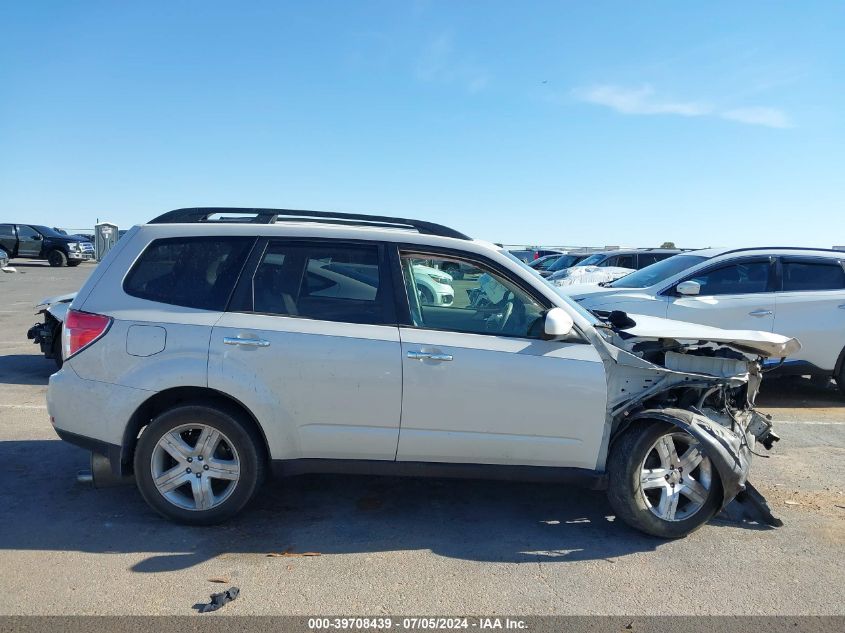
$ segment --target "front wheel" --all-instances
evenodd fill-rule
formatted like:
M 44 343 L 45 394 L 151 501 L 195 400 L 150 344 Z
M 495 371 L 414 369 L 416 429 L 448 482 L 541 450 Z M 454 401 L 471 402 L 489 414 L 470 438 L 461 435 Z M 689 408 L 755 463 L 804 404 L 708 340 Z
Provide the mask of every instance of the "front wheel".
M 200 525 L 216 524 L 229 519 L 241 510 L 253 497 L 263 476 L 264 462 L 257 438 L 236 417 L 220 409 L 199 405 L 184 405 L 170 410 L 156 417 L 143 432 L 137 444 L 134 463 L 137 486 L 143 497 L 151 507 L 164 516 L 181 523 Z
M 82 261 L 78 260 L 69 261 L 67 263 L 68 266 L 71 267 L 75 267 L 80 265 Z
M 720 508 L 722 497 L 721 483 L 715 468 L 703 448 L 693 436 L 678 427 L 661 421 L 631 427 L 616 441 L 608 460 L 609 500 L 618 517 L 631 526 L 648 534 L 664 538 L 680 538 L 696 530 L 712 518 Z
M 50 251 L 47 258 L 48 262 L 51 267 L 61 267 L 66 265 L 68 260 L 66 255 L 61 250 L 55 249 Z

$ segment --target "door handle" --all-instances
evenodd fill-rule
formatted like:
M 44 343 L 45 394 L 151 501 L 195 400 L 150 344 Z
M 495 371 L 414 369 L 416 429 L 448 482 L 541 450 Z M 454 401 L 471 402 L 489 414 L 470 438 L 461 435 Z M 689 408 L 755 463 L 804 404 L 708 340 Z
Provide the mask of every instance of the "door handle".
M 407 356 L 409 359 L 443 361 L 453 361 L 453 356 L 449 354 L 424 352 L 418 351 L 408 351 Z
M 773 314 L 773 311 L 760 309 L 761 310 L 756 310 L 749 313 L 750 316 L 758 317 L 769 316 Z
M 224 337 L 223 340 L 224 344 L 229 345 L 234 345 L 250 347 L 269 347 L 271 342 L 263 339 L 258 339 L 234 337 Z

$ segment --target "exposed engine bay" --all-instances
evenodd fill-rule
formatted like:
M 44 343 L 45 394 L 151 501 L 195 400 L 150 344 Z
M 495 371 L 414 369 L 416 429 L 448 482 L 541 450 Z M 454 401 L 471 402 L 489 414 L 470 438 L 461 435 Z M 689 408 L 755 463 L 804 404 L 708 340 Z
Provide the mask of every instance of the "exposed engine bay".
M 612 362 L 608 372 L 608 420 L 611 426 L 610 442 L 638 419 L 660 420 L 676 425 L 691 434 L 705 447 L 719 474 L 724 494 L 723 507 L 745 489 L 752 456 L 760 446 L 769 451 L 779 438 L 773 430 L 771 418 L 755 410 L 755 401 L 762 378 L 762 360 L 768 358 L 784 358 L 801 349 L 797 340 L 765 332 L 731 331 L 652 317 L 615 312 L 596 314 L 602 322 L 597 329 Z

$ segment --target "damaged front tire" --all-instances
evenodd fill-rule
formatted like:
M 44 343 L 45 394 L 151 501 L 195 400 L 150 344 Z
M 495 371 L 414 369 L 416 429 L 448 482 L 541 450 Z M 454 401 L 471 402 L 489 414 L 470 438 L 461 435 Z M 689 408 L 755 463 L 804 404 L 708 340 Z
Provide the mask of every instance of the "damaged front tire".
M 681 538 L 702 526 L 717 513 L 722 503 L 723 493 L 720 478 L 704 447 L 690 434 L 678 427 L 665 422 L 644 420 L 625 431 L 615 442 L 608 460 L 608 498 L 618 517 L 631 526 L 646 533 L 663 538 Z

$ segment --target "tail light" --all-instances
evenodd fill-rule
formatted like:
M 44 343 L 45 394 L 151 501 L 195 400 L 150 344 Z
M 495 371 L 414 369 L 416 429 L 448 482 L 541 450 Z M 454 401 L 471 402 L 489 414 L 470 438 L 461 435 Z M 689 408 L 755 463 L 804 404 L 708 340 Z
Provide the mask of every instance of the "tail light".
M 64 357 L 66 360 L 100 339 L 108 330 L 112 322 L 112 318 L 102 315 L 78 311 L 70 309 L 67 313 L 62 333 Z

